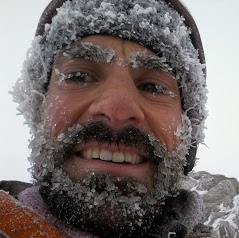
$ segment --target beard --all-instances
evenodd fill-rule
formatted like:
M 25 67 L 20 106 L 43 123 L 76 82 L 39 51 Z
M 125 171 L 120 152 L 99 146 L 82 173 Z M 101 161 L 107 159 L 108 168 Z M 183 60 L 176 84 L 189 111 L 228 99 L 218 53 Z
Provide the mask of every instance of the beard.
M 183 167 L 185 164 L 185 160 L 168 153 L 153 135 L 146 135 L 136 128 L 131 126 L 126 127 L 118 131 L 114 131 L 102 122 L 91 122 L 81 125 L 75 125 L 66 132 L 51 140 L 45 138 L 40 132 L 32 142 L 32 174 L 36 181 L 35 183 L 40 186 L 40 192 L 51 213 L 68 224 L 80 230 L 91 232 L 100 237 L 154 237 L 156 233 L 158 237 L 164 237 L 172 227 L 172 220 L 178 216 L 177 211 L 170 206 L 172 198 L 178 195 L 179 182 L 183 172 Z M 79 171 L 81 174 L 81 179 L 75 181 L 68 175 L 64 169 L 64 162 L 68 159 L 73 148 L 78 144 L 91 142 L 95 141 L 100 144 L 106 143 L 111 144 L 130 146 L 143 151 L 152 165 L 152 174 L 149 175 L 149 183 L 144 182 L 130 176 L 124 177 L 92 171 Z M 180 229 L 183 233 L 185 229 L 180 226 Z

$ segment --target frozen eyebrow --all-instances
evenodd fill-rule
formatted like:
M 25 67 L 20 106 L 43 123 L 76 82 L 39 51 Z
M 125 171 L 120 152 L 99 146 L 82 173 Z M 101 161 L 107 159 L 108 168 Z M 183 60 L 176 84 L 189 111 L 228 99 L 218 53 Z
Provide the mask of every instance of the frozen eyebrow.
M 81 42 L 81 43 L 73 45 L 74 46 L 68 46 L 63 49 L 58 53 L 56 57 L 56 61 L 63 56 L 68 58 L 69 60 L 79 58 L 90 60 L 97 62 L 105 63 L 109 63 L 113 60 L 115 53 L 113 49 L 104 49 L 101 47 L 95 44 L 88 42 Z
M 133 68 L 143 67 L 149 69 L 168 72 L 173 73 L 173 70 L 166 60 L 166 58 L 157 56 L 155 55 L 150 55 L 145 52 L 147 51 L 134 51 L 136 52 L 131 52 L 129 58 L 129 62 Z

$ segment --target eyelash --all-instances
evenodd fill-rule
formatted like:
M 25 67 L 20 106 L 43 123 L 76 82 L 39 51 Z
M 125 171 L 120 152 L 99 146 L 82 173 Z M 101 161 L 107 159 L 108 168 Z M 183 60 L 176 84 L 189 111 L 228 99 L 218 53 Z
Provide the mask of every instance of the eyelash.
M 152 93 L 154 96 L 162 94 L 168 95 L 172 97 L 175 97 L 176 96 L 174 92 L 164 87 L 159 84 L 151 82 L 147 82 L 145 83 L 141 83 L 137 88 L 142 91 L 144 91 L 148 93 Z M 143 89 L 143 88 L 145 85 L 149 85 L 151 87 L 147 90 Z
M 148 81 L 150 82 L 143 82 L 141 83 L 137 86 L 138 90 L 139 90 L 148 94 L 148 95 L 151 94 L 154 96 L 158 96 L 163 94 L 166 95 L 173 97 L 177 96 L 176 95 L 174 92 L 168 89 L 157 83 Z M 59 76 L 59 80 L 60 82 L 64 81 L 76 83 L 80 84 L 84 84 L 84 86 L 87 86 L 88 83 L 95 82 L 97 81 L 91 74 L 83 72 L 78 71 L 73 73 L 65 74 L 60 73 Z M 144 88 L 146 85 L 151 87 L 146 89 Z
M 93 76 L 90 75 L 90 74 L 83 72 L 73 72 L 75 73 L 64 74 L 60 74 L 59 79 L 60 82 L 65 81 L 69 81 L 79 83 L 88 83 L 92 81 L 94 81 Z

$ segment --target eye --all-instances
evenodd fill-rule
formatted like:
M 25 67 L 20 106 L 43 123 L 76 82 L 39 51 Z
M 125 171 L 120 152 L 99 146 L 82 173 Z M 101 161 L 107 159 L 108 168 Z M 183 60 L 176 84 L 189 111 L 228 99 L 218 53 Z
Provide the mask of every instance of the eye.
M 138 89 L 145 93 L 155 95 L 153 96 L 158 96 L 162 94 L 172 96 L 172 97 L 176 96 L 174 92 L 171 91 L 157 83 L 149 82 L 145 82 L 147 83 L 141 83 L 138 87 Z
M 67 81 L 79 83 L 89 83 L 95 81 L 94 77 L 87 73 L 83 72 L 73 72 L 75 73 L 64 74 L 60 74 L 59 77 L 59 81 Z

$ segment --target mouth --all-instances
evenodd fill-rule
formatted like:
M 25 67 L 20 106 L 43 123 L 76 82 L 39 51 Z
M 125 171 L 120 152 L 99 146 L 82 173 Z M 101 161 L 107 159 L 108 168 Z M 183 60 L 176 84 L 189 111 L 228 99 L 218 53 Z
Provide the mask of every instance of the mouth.
M 116 163 L 121 164 L 126 163 L 134 165 L 143 164 L 146 160 L 147 159 L 143 156 L 138 154 L 138 153 L 130 151 L 122 151 L 124 150 L 113 151 L 108 149 L 96 148 L 86 148 L 88 149 L 74 151 L 74 156 L 79 157 L 82 159 L 89 160 L 100 160 L 102 161 Z
M 103 143 L 105 144 L 100 144 L 97 142 L 92 142 L 88 144 L 80 144 L 76 146 L 72 149 L 70 154 L 68 158 L 63 165 L 66 172 L 72 180 L 78 181 L 82 179 L 82 175 L 88 172 L 94 172 L 113 175 L 113 176 L 124 177 L 130 177 L 142 182 L 151 184 L 152 172 L 155 168 L 150 160 L 150 156 L 147 152 L 135 147 L 113 144 Z

